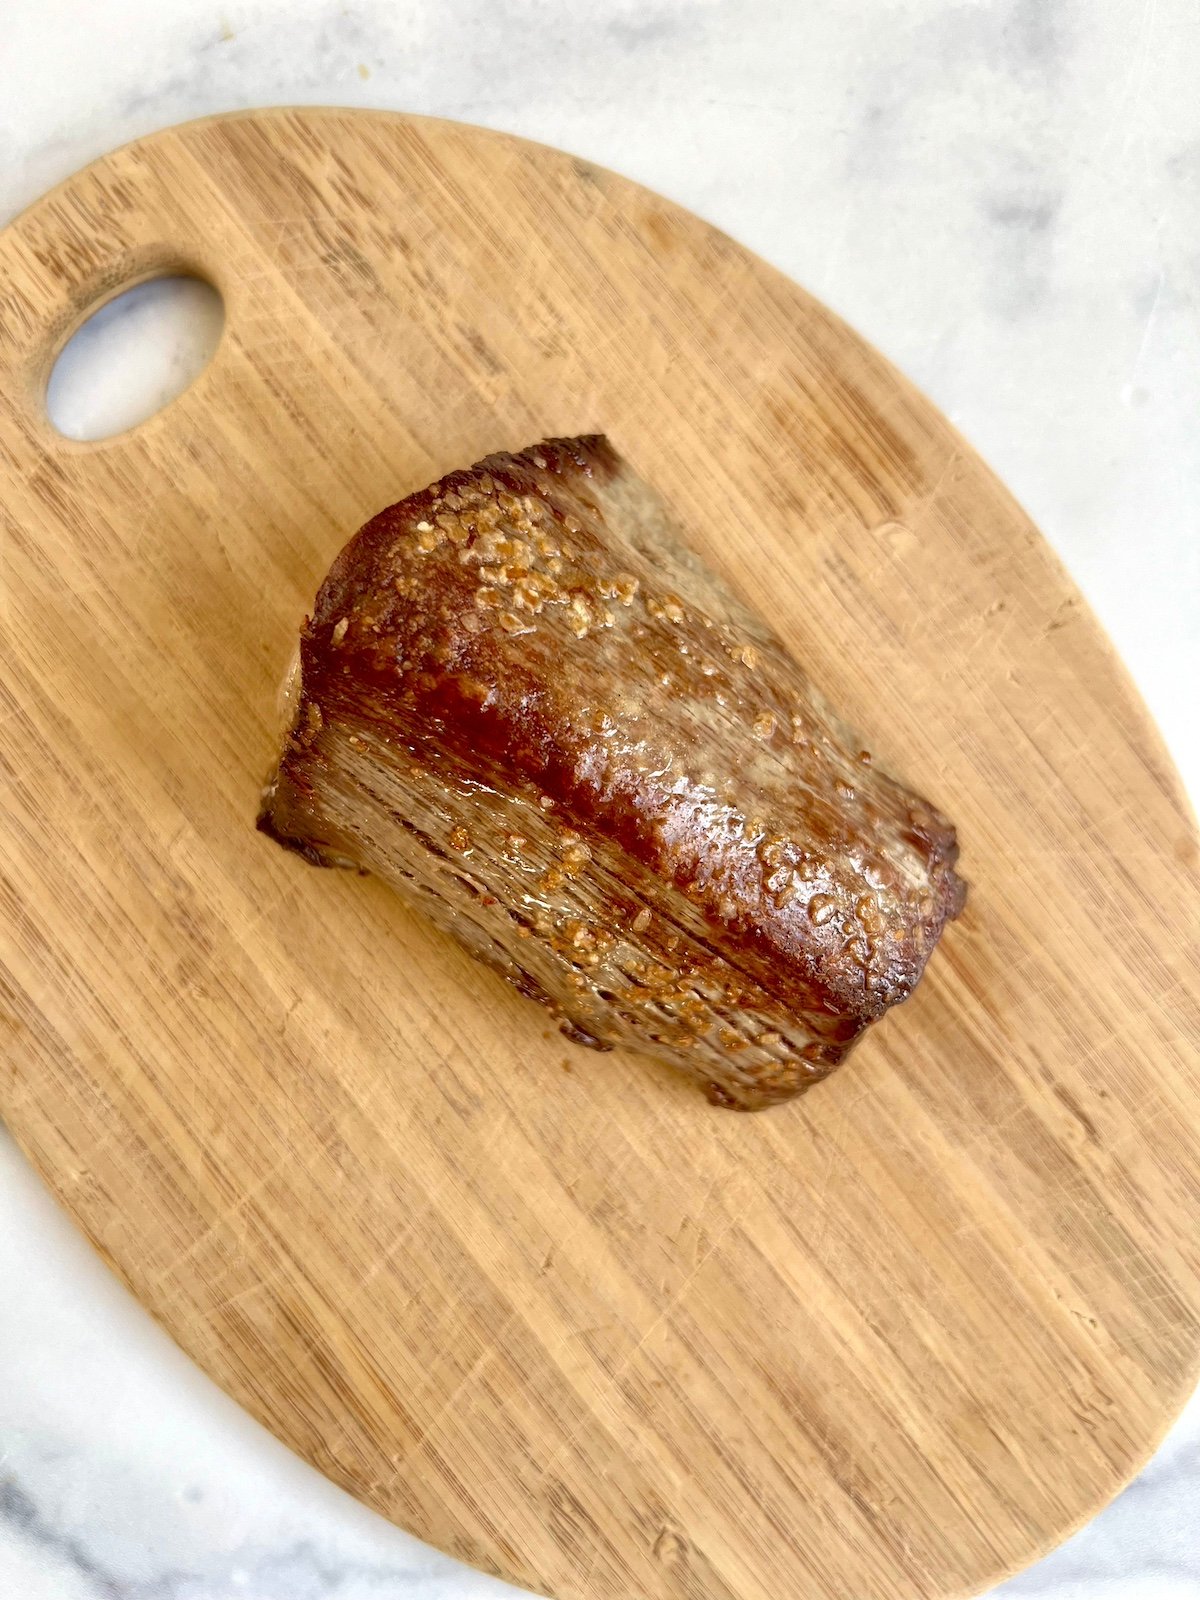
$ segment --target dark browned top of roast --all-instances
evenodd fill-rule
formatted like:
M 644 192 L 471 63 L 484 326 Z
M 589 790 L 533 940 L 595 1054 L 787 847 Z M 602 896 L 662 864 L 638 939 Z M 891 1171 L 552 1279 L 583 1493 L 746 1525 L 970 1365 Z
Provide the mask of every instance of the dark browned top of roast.
M 492 456 L 381 512 L 348 543 L 327 575 L 301 642 L 303 696 L 296 735 L 325 715 L 362 719 L 426 761 L 448 760 L 501 792 L 525 791 L 585 837 L 603 835 L 682 892 L 710 921 L 713 947 L 789 1008 L 842 1016 L 849 1035 L 911 992 L 944 924 L 963 904 L 954 830 L 940 813 L 875 767 L 860 741 L 833 716 L 778 638 L 686 550 L 660 501 L 599 435 Z

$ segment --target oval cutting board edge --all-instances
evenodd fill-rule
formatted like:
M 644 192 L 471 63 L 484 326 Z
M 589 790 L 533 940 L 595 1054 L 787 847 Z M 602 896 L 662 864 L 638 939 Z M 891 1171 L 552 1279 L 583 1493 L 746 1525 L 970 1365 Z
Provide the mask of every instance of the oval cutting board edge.
M 1144 1463 L 1196 1378 L 1200 1332 L 1194 827 L 1158 735 L 1078 594 L 1011 497 L 924 398 L 827 310 L 715 229 L 602 168 L 500 134 L 386 113 L 280 109 L 207 119 L 136 141 L 67 181 L 0 233 L 0 500 L 6 575 L 0 862 L 10 953 L 0 974 L 1 1106 L 15 1136 L 107 1260 L 202 1367 L 286 1442 L 361 1498 L 445 1550 L 560 1600 L 776 1600 L 784 1592 L 856 1600 L 946 1600 L 993 1584 L 1080 1526 Z M 916 994 L 817 1095 L 761 1118 L 727 1117 L 645 1063 L 574 1055 L 537 1015 L 372 884 L 308 872 L 250 831 L 256 788 L 272 752 L 275 683 L 316 584 L 345 535 L 382 504 L 493 448 L 602 425 L 677 507 L 698 550 L 762 608 L 874 745 L 960 822 L 973 897 Z M 52 358 L 81 318 L 136 279 L 175 269 L 210 278 L 227 302 L 223 342 L 201 378 L 147 425 L 91 446 L 59 439 L 41 409 Z

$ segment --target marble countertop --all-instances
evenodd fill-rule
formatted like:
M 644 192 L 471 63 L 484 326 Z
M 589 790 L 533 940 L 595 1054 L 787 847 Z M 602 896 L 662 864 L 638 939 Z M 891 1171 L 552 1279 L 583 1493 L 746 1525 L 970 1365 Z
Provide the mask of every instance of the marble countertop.
M 1046 532 L 1116 641 L 1160 725 L 1193 797 L 1200 791 L 1200 387 L 1200 14 L 1189 0 L 863 0 L 846 7 L 801 0 L 175 0 L 7 0 L 0 57 L 0 223 L 90 158 L 139 134 L 211 111 L 273 103 L 336 103 L 410 109 L 496 126 L 562 146 L 635 177 L 714 220 L 828 301 L 924 387 L 1004 477 Z M 512 1592 L 449 1561 L 372 1516 L 289 1455 L 208 1383 L 111 1279 L 0 1135 L 0 1600 L 464 1600 Z M 996 1594 L 1040 1600 L 1175 1600 L 1200 1596 L 1200 1401 L 1193 1402 L 1142 1476 L 1086 1530 Z

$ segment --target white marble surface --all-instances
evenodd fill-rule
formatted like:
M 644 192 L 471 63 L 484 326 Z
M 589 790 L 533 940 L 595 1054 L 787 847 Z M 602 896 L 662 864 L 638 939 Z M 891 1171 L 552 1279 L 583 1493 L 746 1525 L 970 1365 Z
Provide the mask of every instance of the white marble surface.
M 917 379 L 1001 472 L 1044 529 L 1110 629 L 1160 723 L 1193 795 L 1200 795 L 1200 117 L 1200 14 L 1191 0 L 867 0 L 844 6 L 805 0 L 154 0 L 5 0 L 0 25 L 0 222 L 89 158 L 144 131 L 213 110 L 291 101 L 411 108 L 499 126 L 567 147 L 636 177 L 706 214 L 824 297 Z M 0 1135 L 0 1600 L 464 1600 L 509 1592 L 430 1552 L 360 1509 L 275 1445 L 197 1374 L 104 1272 Z M 1200 1402 L 1194 1402 L 1143 1476 L 1085 1531 L 1000 1592 L 1036 1600 L 1174 1600 L 1200 1596 Z

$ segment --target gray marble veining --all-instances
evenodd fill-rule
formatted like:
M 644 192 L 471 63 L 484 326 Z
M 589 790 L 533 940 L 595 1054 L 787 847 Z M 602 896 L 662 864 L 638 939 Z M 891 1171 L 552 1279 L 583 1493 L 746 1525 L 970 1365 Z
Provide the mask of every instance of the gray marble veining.
M 1158 718 L 1194 796 L 1200 789 L 1200 630 L 1200 134 L 1200 13 L 1192 0 L 866 0 L 844 7 L 776 0 L 160 0 L 7 0 L 0 38 L 0 219 L 103 150 L 159 126 L 216 110 L 286 102 L 390 106 L 491 124 L 569 148 L 648 183 L 714 220 L 826 299 L 920 382 L 1008 481 L 1056 546 L 1106 623 Z M 477 1600 L 514 1592 L 458 1566 L 376 1519 L 289 1455 L 208 1384 L 115 1285 L 0 1135 L 0 1600 Z M 1026 1600 L 1181 1600 L 1200 1596 L 1200 1402 L 1194 1402 L 1140 1478 L 1087 1529 L 997 1593 Z

